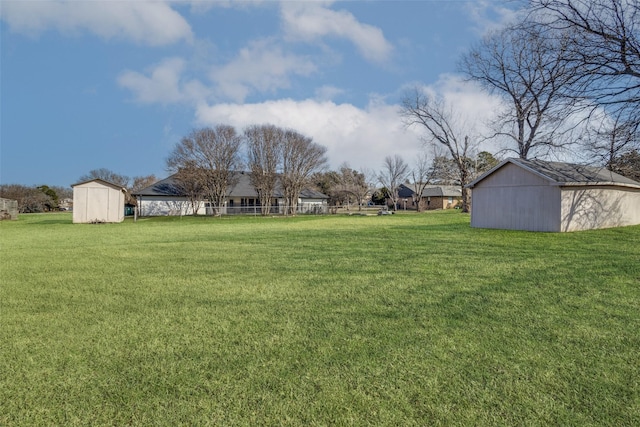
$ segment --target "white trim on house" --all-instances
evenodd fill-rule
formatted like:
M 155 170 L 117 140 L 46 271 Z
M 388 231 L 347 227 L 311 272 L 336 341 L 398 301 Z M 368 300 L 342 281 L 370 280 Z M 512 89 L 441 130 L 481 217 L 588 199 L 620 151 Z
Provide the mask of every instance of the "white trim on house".
M 134 195 L 138 201 L 139 216 L 193 215 L 193 209 L 189 200 L 181 192 L 175 181 L 175 174 L 163 180 L 159 181 L 148 187 L 139 191 Z M 250 181 L 250 174 L 246 172 L 237 172 L 234 180 L 234 184 L 229 186 L 227 193 L 227 198 L 225 206 L 215 208 L 218 214 L 226 215 L 239 214 L 261 214 L 261 208 L 257 192 Z M 305 189 L 301 192 L 295 213 L 327 213 L 328 209 L 327 202 L 328 196 L 310 189 Z M 285 214 L 286 204 L 278 186 L 273 199 L 274 204 L 271 209 L 271 214 Z M 207 200 L 199 200 L 196 214 L 200 215 L 211 214 L 212 212 Z

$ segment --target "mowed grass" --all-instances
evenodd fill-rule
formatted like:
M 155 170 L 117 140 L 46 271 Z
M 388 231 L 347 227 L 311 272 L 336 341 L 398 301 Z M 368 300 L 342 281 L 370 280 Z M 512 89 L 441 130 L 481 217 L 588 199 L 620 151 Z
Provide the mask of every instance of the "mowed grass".
M 470 229 L 468 216 L 455 211 L 375 217 L 345 216 L 278 218 L 157 218 L 98 225 L 71 224 L 71 214 L 22 215 L 17 222 L 1 222 L 0 357 L 0 425 L 406 425 L 576 425 L 640 426 L 640 226 L 565 234 Z

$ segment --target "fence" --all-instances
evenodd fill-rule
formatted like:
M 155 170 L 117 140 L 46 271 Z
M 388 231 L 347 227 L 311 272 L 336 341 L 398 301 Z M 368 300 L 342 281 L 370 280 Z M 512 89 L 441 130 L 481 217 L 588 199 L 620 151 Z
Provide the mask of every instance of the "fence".
M 225 215 L 261 215 L 262 213 L 261 206 L 257 205 L 251 206 L 226 206 L 222 208 L 214 208 L 207 206 L 206 208 L 207 214 L 212 214 L 214 213 L 213 209 L 217 209 L 217 213 Z M 328 213 L 328 208 L 326 204 L 322 204 L 311 202 L 303 202 L 297 204 L 295 214 L 311 214 L 320 215 Z M 269 214 L 274 215 L 284 215 L 286 210 L 284 205 L 272 205 L 269 209 Z

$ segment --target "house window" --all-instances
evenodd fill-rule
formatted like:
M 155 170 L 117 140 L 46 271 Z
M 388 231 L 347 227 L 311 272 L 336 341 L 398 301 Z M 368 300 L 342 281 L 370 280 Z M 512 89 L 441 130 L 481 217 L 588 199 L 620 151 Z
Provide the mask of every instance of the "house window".
M 452 204 L 453 202 L 453 197 L 448 197 L 448 204 Z

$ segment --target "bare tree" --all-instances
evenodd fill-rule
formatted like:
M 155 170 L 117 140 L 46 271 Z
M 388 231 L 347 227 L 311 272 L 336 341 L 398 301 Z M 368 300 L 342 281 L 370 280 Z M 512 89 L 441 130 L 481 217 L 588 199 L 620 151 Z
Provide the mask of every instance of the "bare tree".
M 430 172 L 434 182 L 444 185 L 455 185 L 459 184 L 459 176 L 460 174 L 458 164 L 451 158 L 449 153 L 445 153 L 434 157 L 431 165 Z M 465 158 L 463 160 L 471 176 L 473 172 Z
M 338 189 L 340 182 L 340 177 L 337 171 L 324 171 L 320 172 L 315 172 L 310 179 L 312 187 L 318 191 L 328 196 L 329 195 L 328 204 L 331 208 L 332 213 L 335 213 L 335 208 L 342 202 L 342 194 Z
M 158 181 L 155 175 L 151 174 L 146 176 L 137 176 L 132 179 L 131 185 L 129 189 L 132 194 L 147 187 L 153 184 Z
M 610 169 L 615 172 L 634 180 L 640 182 L 640 151 L 634 149 L 619 156 L 609 165 Z
M 378 180 L 381 185 L 387 189 L 389 198 L 390 198 L 394 208 L 394 210 L 397 210 L 398 200 L 398 190 L 400 185 L 404 182 L 408 175 L 409 171 L 409 166 L 398 154 L 393 156 L 386 156 L 383 162 L 383 167 L 378 176 Z
M 469 204 L 468 191 L 465 187 L 471 176 L 470 164 L 467 160 L 471 145 L 469 138 L 464 131 L 464 126 L 461 119 L 442 98 L 432 97 L 417 88 L 411 93 L 407 94 L 403 100 L 400 113 L 403 118 L 405 125 L 409 127 L 418 126 L 424 130 L 423 141 L 427 143 L 439 145 L 447 149 L 457 167 L 457 176 L 462 192 L 462 212 L 469 212 Z
M 563 60 L 563 56 L 571 40 L 558 30 L 551 37 L 539 26 L 522 23 L 489 35 L 462 57 L 459 66 L 460 70 L 470 79 L 477 82 L 492 94 L 497 94 L 503 98 L 507 107 L 499 114 L 492 124 L 495 137 L 506 139 L 507 143 L 506 150 L 514 152 L 521 158 L 548 154 L 566 147 L 571 143 L 571 138 L 565 138 L 564 134 L 575 128 L 576 123 L 571 124 L 567 119 L 571 116 L 577 99 L 565 96 L 568 87 L 576 78 L 576 71 Z
M 87 181 L 95 179 L 101 179 L 110 183 L 118 185 L 124 188 L 128 188 L 130 180 L 129 176 L 122 175 L 105 168 L 100 168 L 92 170 L 87 174 L 80 177 L 79 182 Z
M 16 184 L 4 184 L 0 186 L 0 197 L 16 200 L 18 203 L 18 211 L 21 213 L 28 213 L 43 212 L 50 209 L 54 204 L 52 197 L 40 188 L 27 186 Z
M 273 125 L 253 125 L 246 128 L 244 133 L 248 149 L 248 160 L 251 177 L 251 181 L 257 191 L 261 206 L 261 211 L 262 215 L 268 215 L 274 198 L 274 194 L 276 186 L 278 169 L 281 164 L 281 154 L 285 131 Z
M 167 161 L 168 168 L 176 172 L 183 171 L 181 178 L 186 179 L 192 179 L 201 185 L 210 203 L 214 209 L 214 213 L 225 205 L 228 187 L 234 183 L 235 174 L 241 166 L 241 160 L 240 156 L 242 140 L 233 127 L 226 125 L 218 125 L 213 128 L 205 128 L 192 131 L 188 136 L 183 138 L 174 148 Z
M 496 166 L 500 163 L 492 154 L 486 151 L 483 151 L 478 154 L 474 160 L 474 179 Z
M 330 177 L 332 181 L 329 189 L 330 195 L 336 201 L 347 206 L 347 210 L 350 210 L 350 206 L 352 202 L 357 204 L 359 212 L 362 210 L 362 206 L 371 190 L 371 187 L 367 181 L 365 173 L 357 171 L 351 168 L 347 163 L 343 163 L 339 168 L 339 172 L 330 172 Z
M 536 21 L 548 30 L 560 31 L 571 36 L 570 42 L 562 53 L 562 57 L 566 64 L 576 71 L 577 78 L 571 86 L 571 94 L 576 97 L 586 97 L 614 115 L 624 118 L 624 122 L 640 124 L 640 52 L 640 2 L 636 0 L 530 0 L 531 12 L 528 19 Z
M 201 207 L 206 196 L 204 181 L 205 177 L 200 169 L 188 163 L 178 170 L 174 176 L 174 185 L 175 189 L 178 194 L 184 194 L 191 209 L 192 215 L 196 216 Z
M 49 188 L 51 188 L 55 191 L 58 196 L 60 200 L 67 199 L 71 199 L 73 196 L 73 189 L 69 187 L 57 186 L 52 186 Z
M 350 194 L 352 194 L 357 202 L 359 211 L 361 211 L 363 206 L 366 202 L 367 198 L 371 192 L 373 187 L 367 178 L 367 172 L 362 170 L 358 171 L 350 168 L 345 164 L 341 171 Z
M 311 138 L 305 136 L 293 130 L 286 130 L 284 133 L 284 139 L 282 147 L 282 169 L 281 182 L 285 199 L 285 214 L 295 214 L 297 207 L 298 198 L 305 185 L 309 184 L 309 180 L 313 172 L 320 170 L 326 164 L 327 160 L 325 154 L 327 150 L 326 147 L 313 143 Z
M 414 166 L 411 172 L 411 176 L 412 182 L 410 186 L 413 192 L 412 199 L 413 203 L 416 207 L 417 212 L 421 212 L 424 207 L 424 202 L 422 199 L 422 194 L 426 187 L 431 184 L 434 174 L 434 169 L 430 167 L 429 157 L 424 152 L 419 154 L 416 158 Z
M 629 117 L 619 110 L 612 116 L 606 115 L 598 120 L 593 120 L 589 127 L 589 131 L 584 143 L 587 153 L 594 163 L 605 166 L 610 169 L 619 157 L 635 149 L 640 149 L 640 134 L 638 131 L 638 123 L 625 121 Z

